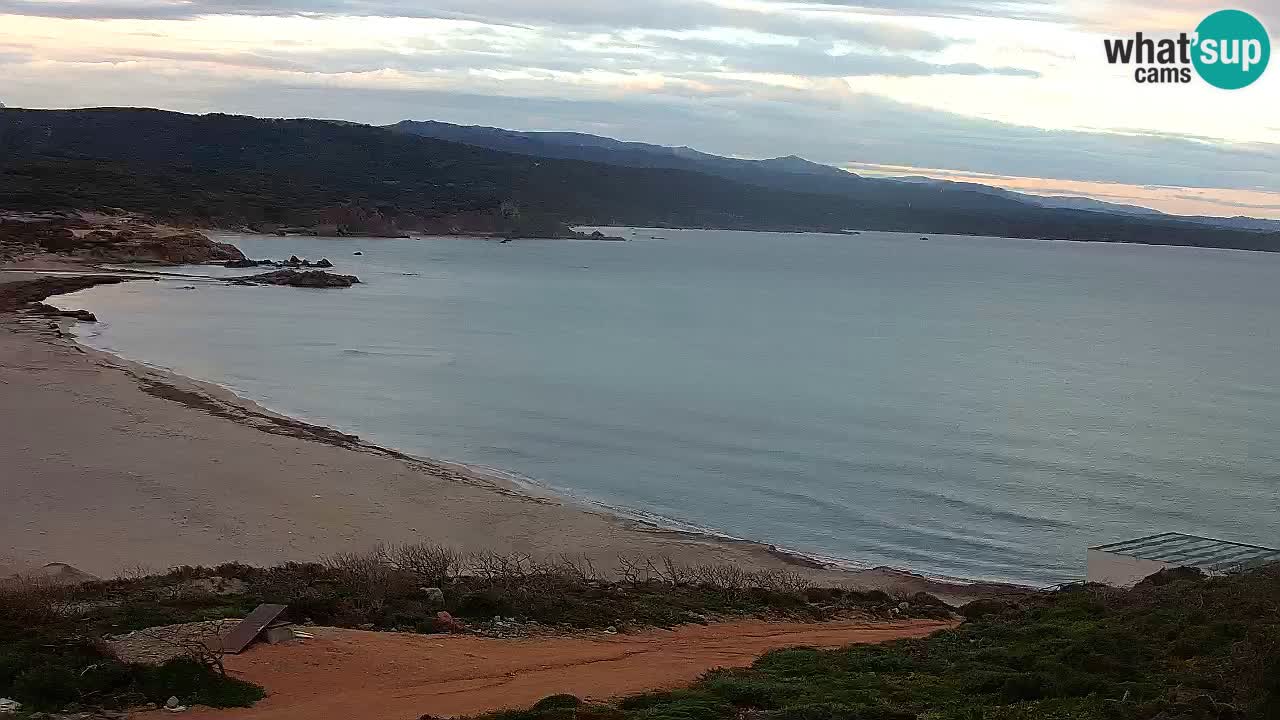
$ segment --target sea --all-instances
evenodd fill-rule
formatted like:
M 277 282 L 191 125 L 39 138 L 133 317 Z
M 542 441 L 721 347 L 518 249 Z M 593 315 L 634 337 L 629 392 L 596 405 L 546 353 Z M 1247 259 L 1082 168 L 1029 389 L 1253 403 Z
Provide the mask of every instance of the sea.
M 1170 530 L 1272 546 L 1280 544 L 1280 255 L 1207 249 L 868 232 L 852 235 L 606 228 L 629 241 L 321 238 L 218 234 L 254 258 L 326 258 L 363 282 L 347 290 L 233 286 L 204 278 L 256 272 L 204 267 L 177 268 L 178 277 L 95 288 L 54 301 L 95 312 L 101 322 L 76 329 L 82 343 L 220 385 L 272 409 L 416 455 L 466 463 L 542 491 L 656 525 L 758 541 L 848 567 L 893 566 L 935 576 L 1049 585 L 1083 578 L 1088 546 Z

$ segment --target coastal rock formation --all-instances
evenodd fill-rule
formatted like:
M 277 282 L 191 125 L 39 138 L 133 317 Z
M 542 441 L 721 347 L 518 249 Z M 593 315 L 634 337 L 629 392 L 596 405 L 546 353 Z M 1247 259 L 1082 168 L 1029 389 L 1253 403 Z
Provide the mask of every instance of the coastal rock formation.
M 193 231 L 168 235 L 124 230 L 117 233 L 110 242 L 95 249 L 91 255 L 115 262 L 157 262 L 167 264 L 199 264 L 244 259 L 243 255 L 239 249 L 229 244 L 214 242 L 201 233 Z
M 28 312 L 38 315 L 53 317 L 67 317 L 86 322 L 96 322 L 97 318 L 93 313 L 83 309 L 77 310 L 63 310 L 53 306 L 39 302 L 31 304 L 28 308 Z
M 348 287 L 361 281 L 355 276 L 334 274 L 318 270 L 304 271 L 286 269 L 235 279 L 239 283 L 255 283 L 310 288 L 327 288 Z
M 234 246 L 213 241 L 201 233 L 189 230 L 179 230 L 136 222 L 114 224 L 90 223 L 77 216 L 0 217 L 0 243 L 9 248 L 71 256 L 97 261 L 127 263 L 192 264 L 244 260 L 243 254 Z
M 125 281 L 123 277 L 104 275 L 79 275 L 77 276 L 49 276 L 26 281 L 8 283 L 0 285 L 0 312 L 18 310 L 39 302 L 51 296 L 73 292 L 102 284 L 117 284 Z
M 333 268 L 333 263 L 326 258 L 314 263 L 293 255 L 288 260 L 280 261 L 265 259 L 260 260 L 244 259 L 225 261 L 223 265 L 229 268 L 245 268 L 261 266 L 266 266 L 286 268 L 308 267 L 323 268 Z

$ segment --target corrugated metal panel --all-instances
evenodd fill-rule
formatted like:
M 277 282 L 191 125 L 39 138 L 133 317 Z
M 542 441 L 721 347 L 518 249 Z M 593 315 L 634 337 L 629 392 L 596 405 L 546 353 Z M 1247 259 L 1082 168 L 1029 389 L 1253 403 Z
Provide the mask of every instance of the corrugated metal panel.
M 1099 546 L 1091 549 L 1128 556 L 1179 565 L 1196 567 L 1209 571 L 1220 572 L 1237 567 L 1249 567 L 1280 561 L 1280 550 L 1245 544 L 1170 532 Z

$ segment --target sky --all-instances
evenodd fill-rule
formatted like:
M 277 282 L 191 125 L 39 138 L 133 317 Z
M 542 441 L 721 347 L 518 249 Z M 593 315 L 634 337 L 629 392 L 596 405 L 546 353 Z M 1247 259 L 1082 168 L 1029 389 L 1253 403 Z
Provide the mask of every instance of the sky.
M 148 106 L 194 113 L 223 112 L 275 117 L 322 117 L 377 124 L 427 119 L 529 130 L 572 130 L 754 159 L 795 154 L 863 174 L 928 176 L 980 182 L 1036 193 L 1085 195 L 1177 213 L 1280 217 L 1280 66 L 1246 89 L 1225 92 L 1204 84 L 1141 85 L 1126 68 L 1106 64 L 1102 39 L 1191 32 L 1207 14 L 1226 7 L 1249 11 L 1269 28 L 1274 42 L 1280 29 L 1280 0 L 1055 0 L 261 0 L 0 0 L 0 102 L 10 107 Z

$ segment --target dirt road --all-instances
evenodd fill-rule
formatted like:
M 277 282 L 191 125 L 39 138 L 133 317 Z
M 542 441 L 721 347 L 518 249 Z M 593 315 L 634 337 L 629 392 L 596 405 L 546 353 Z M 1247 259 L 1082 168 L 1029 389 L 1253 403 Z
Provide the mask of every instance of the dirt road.
M 314 629 L 315 639 L 281 646 L 258 645 L 226 662 L 232 673 L 265 686 L 270 696 L 253 708 L 233 711 L 195 710 L 182 716 L 211 720 L 318 720 L 359 718 L 371 720 L 413 720 L 422 715 L 456 716 L 530 705 L 549 694 L 566 693 L 599 700 L 645 691 L 686 685 L 710 668 L 745 666 L 769 650 L 793 646 L 832 647 L 927 635 L 951 625 L 943 622 L 925 621 L 871 624 L 851 621 L 816 624 L 768 623 L 754 620 L 621 635 L 596 634 L 515 640 L 368 632 L 323 628 Z M 148 714 L 153 718 L 168 717 L 164 712 Z

